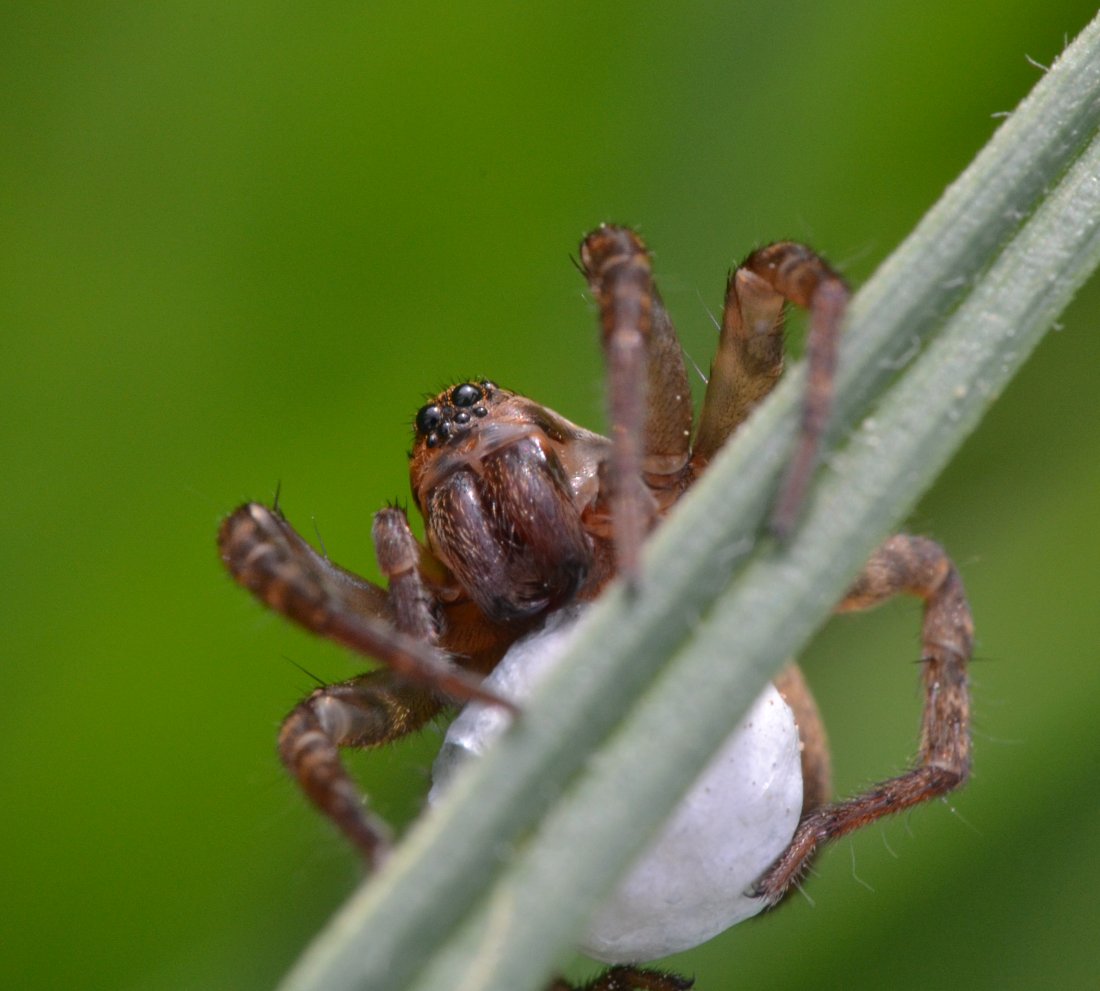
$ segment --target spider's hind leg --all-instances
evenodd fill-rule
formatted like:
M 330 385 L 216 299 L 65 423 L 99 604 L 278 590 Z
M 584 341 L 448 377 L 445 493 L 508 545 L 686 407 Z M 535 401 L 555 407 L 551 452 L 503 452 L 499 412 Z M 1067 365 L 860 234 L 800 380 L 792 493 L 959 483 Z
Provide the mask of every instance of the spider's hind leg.
M 922 679 L 925 695 L 918 760 L 909 771 L 874 786 L 850 799 L 814 809 L 803 817 L 788 848 L 756 884 L 758 894 L 774 905 L 796 881 L 817 850 L 825 843 L 872 822 L 943 795 L 965 783 L 970 768 L 969 699 L 967 668 L 973 645 L 973 620 L 958 571 L 940 546 L 929 539 L 901 534 L 888 539 L 874 554 L 838 608 L 840 612 L 867 609 L 901 593 L 916 596 L 924 601 L 922 632 Z

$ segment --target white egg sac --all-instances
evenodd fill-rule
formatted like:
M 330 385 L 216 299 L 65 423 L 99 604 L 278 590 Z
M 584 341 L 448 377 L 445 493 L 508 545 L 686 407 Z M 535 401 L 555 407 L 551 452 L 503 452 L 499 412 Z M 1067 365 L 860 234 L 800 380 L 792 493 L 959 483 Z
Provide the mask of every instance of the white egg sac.
M 629 963 L 651 960 L 697 946 L 735 924 L 762 911 L 763 903 L 747 893 L 753 883 L 790 843 L 801 813 L 802 789 L 799 737 L 793 714 L 776 689 L 769 684 L 697 779 L 651 844 L 592 916 L 579 949 L 591 957 L 607 963 Z M 566 648 L 580 608 L 554 613 L 544 628 L 517 641 L 488 678 L 485 685 L 504 696 L 521 703 Z M 435 801 L 460 763 L 481 754 L 508 724 L 508 716 L 499 709 L 471 703 L 453 721 L 433 769 L 433 785 L 428 801 Z

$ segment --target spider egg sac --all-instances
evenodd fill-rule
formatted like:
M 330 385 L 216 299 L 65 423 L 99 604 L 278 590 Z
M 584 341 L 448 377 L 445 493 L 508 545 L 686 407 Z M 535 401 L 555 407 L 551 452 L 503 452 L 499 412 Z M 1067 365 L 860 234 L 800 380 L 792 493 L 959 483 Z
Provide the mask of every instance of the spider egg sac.
M 775 688 L 769 684 L 696 781 L 657 836 L 591 918 L 579 949 L 586 954 L 605 963 L 628 963 L 651 960 L 697 946 L 740 921 L 761 912 L 762 900 L 750 897 L 745 892 L 790 843 L 801 813 L 802 782 L 798 731 L 791 710 Z M 487 687 L 520 703 L 563 653 L 583 606 L 553 613 L 543 628 L 518 640 L 486 680 Z M 506 727 L 509 719 L 501 710 L 475 703 L 466 706 L 449 728 L 434 766 L 430 802 L 435 802 L 457 768 L 472 756 L 479 756 Z

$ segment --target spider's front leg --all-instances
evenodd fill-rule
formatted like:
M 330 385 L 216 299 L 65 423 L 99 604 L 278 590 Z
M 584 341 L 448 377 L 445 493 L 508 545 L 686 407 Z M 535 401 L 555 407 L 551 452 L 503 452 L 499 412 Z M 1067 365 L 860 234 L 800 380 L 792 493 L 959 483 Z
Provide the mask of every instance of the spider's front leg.
M 886 541 L 874 554 L 837 609 L 842 612 L 867 609 L 899 594 L 910 594 L 925 601 L 922 634 L 922 674 L 925 696 L 918 762 L 910 771 L 881 783 L 848 800 L 819 807 L 805 815 L 787 849 L 757 884 L 757 892 L 772 905 L 779 901 L 821 845 L 883 817 L 946 794 L 966 782 L 970 764 L 969 705 L 967 667 L 973 648 L 973 621 L 960 576 L 943 549 L 930 539 L 899 534 Z
M 843 280 L 822 258 L 806 246 L 793 242 L 777 242 L 755 251 L 729 276 L 719 345 L 709 379 L 693 454 L 693 462 L 699 471 L 775 385 L 783 369 L 784 303 L 791 302 L 810 311 L 810 322 L 806 345 L 807 379 L 799 438 L 772 511 L 771 528 L 781 538 L 788 535 L 796 520 L 818 457 L 832 402 L 836 357 L 842 320 L 850 294 Z
M 339 761 L 339 747 L 370 747 L 385 743 L 418 729 L 444 706 L 444 694 L 493 702 L 500 701 L 466 673 L 452 667 L 435 647 L 436 630 L 430 602 L 418 570 L 420 550 L 401 511 L 389 508 L 376 515 L 373 533 L 380 565 L 389 582 L 389 594 L 320 556 L 272 509 L 249 503 L 226 518 L 218 535 L 223 561 L 233 577 L 269 606 L 311 630 L 386 662 L 390 668 L 317 689 L 288 715 L 279 734 L 279 756 L 309 797 L 348 837 L 374 867 L 389 848 L 385 825 L 365 809 L 363 797 Z
M 400 676 L 436 690 L 458 701 L 476 700 L 513 710 L 512 704 L 482 687 L 479 679 L 454 666 L 434 644 L 434 636 L 421 636 L 414 613 L 403 616 L 399 606 L 404 588 L 410 601 L 423 596 L 422 584 L 412 561 L 420 553 L 402 511 L 391 508 L 376 514 L 373 532 L 383 574 L 402 578 L 388 593 L 318 554 L 277 511 L 256 503 L 247 503 L 225 518 L 218 532 L 218 546 L 223 563 L 234 579 L 266 605 L 316 634 L 333 640 L 363 655 L 379 659 Z M 389 560 L 385 547 L 396 556 Z M 398 536 L 387 541 L 390 532 Z
M 691 396 L 679 340 L 653 281 L 648 250 L 637 234 L 625 227 L 603 225 L 586 236 L 580 248 L 583 271 L 599 307 L 603 346 L 608 373 L 608 388 L 612 441 L 609 470 L 615 551 L 619 570 L 630 579 L 636 579 L 640 546 L 657 513 L 669 508 L 686 484 L 693 414 Z

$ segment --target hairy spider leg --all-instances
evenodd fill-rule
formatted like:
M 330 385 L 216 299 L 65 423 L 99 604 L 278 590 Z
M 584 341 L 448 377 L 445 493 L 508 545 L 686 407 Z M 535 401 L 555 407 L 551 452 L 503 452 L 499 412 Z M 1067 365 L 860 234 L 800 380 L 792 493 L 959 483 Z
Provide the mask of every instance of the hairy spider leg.
M 784 539 L 794 527 L 817 461 L 832 402 L 837 350 L 842 320 L 850 294 L 844 282 L 820 256 L 804 245 L 784 240 L 753 251 L 728 278 L 720 340 L 708 382 L 692 459 L 699 471 L 775 385 L 783 370 L 784 303 L 791 302 L 810 311 L 810 322 L 806 345 L 807 377 L 799 436 L 771 514 L 771 530 Z
M 401 510 L 390 508 L 377 513 L 372 530 L 380 567 L 389 581 L 389 593 L 337 566 L 310 547 L 277 512 L 255 503 L 244 505 L 225 520 L 218 535 L 222 558 L 233 577 L 269 606 L 313 631 L 387 663 L 388 668 L 315 690 L 287 716 L 280 730 L 278 748 L 281 759 L 313 803 L 345 833 L 373 867 L 379 864 L 389 847 L 386 825 L 367 811 L 361 792 L 345 771 L 339 756 L 339 747 L 374 747 L 418 729 L 454 697 L 507 704 L 481 686 L 479 679 L 451 665 L 436 647 L 437 633 L 428 595 L 419 570 L 420 549 Z
M 952 561 L 938 544 L 925 538 L 901 534 L 889 538 L 873 555 L 838 607 L 838 612 L 865 610 L 899 594 L 913 595 L 924 601 L 922 632 L 922 678 L 925 694 L 918 761 L 911 770 L 874 786 L 852 798 L 812 810 L 802 820 L 789 847 L 757 883 L 757 892 L 772 905 L 781 899 L 821 845 L 883 817 L 943 795 L 966 783 L 970 764 L 969 701 L 967 669 L 973 646 L 973 620 L 960 576 Z

